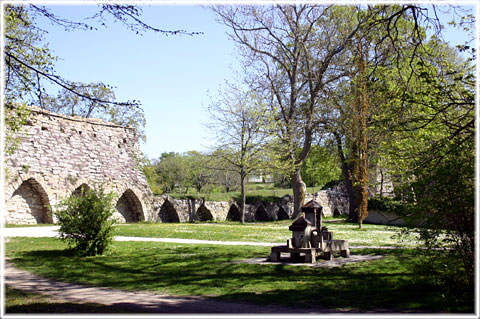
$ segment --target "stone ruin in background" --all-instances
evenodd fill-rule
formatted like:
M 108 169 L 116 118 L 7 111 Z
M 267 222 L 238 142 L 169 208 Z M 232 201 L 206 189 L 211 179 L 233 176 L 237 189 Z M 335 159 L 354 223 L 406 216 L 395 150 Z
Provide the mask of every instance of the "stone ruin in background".
M 155 219 L 151 206 L 153 196 L 145 177 L 139 168 L 136 160 L 140 155 L 137 131 L 133 128 L 120 126 L 97 119 L 66 116 L 46 111 L 36 107 L 29 107 L 30 113 L 25 124 L 15 136 L 20 142 L 14 153 L 6 156 L 5 191 L 5 222 L 13 224 L 26 224 L 49 223 L 56 221 L 54 211 L 50 213 L 50 207 L 55 207 L 61 199 L 80 192 L 81 188 L 91 188 L 102 184 L 108 191 L 114 191 L 116 195 L 115 202 L 116 211 L 114 217 L 120 222 L 131 222 Z
M 13 154 L 6 156 L 5 163 L 6 168 L 4 190 L 5 207 L 4 214 L 5 222 L 9 224 L 26 224 L 51 223 L 56 221 L 55 214 L 49 210 L 55 207 L 61 199 L 79 193 L 82 188 L 90 188 L 100 185 L 116 194 L 115 203 L 116 211 L 114 216 L 118 222 L 156 221 L 163 222 L 183 222 L 221 220 L 240 220 L 239 205 L 235 202 L 214 202 L 190 199 L 179 200 L 166 196 L 153 196 L 145 177 L 139 168 L 138 161 L 140 154 L 137 131 L 133 128 L 120 126 L 97 119 L 66 116 L 46 111 L 37 107 L 29 107 L 31 111 L 26 124 L 15 136 L 21 141 Z M 291 219 L 293 211 L 293 197 L 285 196 L 277 203 L 268 203 L 260 201 L 246 206 L 246 221 L 265 221 Z M 335 216 L 348 213 L 348 199 L 343 191 L 339 188 L 306 195 L 306 201 L 314 199 L 322 206 L 324 216 Z

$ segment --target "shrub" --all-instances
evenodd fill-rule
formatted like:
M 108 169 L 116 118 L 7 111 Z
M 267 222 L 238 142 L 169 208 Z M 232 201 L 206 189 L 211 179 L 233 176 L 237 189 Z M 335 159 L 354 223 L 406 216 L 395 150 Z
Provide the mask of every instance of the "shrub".
M 376 196 L 368 199 L 368 209 L 395 213 L 402 216 L 405 215 L 408 209 L 407 204 L 399 200 L 387 197 Z
M 60 238 L 68 243 L 81 253 L 82 256 L 89 256 L 102 255 L 107 246 L 111 243 L 113 236 L 113 220 L 111 219 L 114 209 L 112 202 L 113 197 L 112 193 L 107 194 L 101 189 L 87 189 L 81 196 L 72 196 L 62 201 L 59 209 L 56 214 L 60 225 Z

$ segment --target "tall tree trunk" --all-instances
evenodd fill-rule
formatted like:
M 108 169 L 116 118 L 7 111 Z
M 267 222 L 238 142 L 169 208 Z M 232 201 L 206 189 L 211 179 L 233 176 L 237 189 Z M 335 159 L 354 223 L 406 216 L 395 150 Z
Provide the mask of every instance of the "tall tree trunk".
M 244 224 L 245 222 L 245 210 L 246 200 L 245 183 L 246 175 L 243 169 L 242 168 L 240 176 L 241 196 L 240 210 L 241 214 L 241 223 Z
M 306 185 L 303 181 L 301 175 L 301 170 L 299 167 L 294 174 L 292 176 L 292 183 L 294 202 L 294 211 L 292 217 L 292 218 L 296 218 L 300 215 L 301 209 L 302 205 L 303 206 L 306 194 Z
M 344 182 L 347 193 L 349 199 L 349 203 L 348 220 L 353 222 L 357 222 L 357 216 L 356 211 L 357 205 L 356 196 L 353 185 L 352 164 L 348 162 L 344 154 L 342 146 L 342 142 L 340 134 L 338 132 L 334 132 L 335 139 L 337 144 L 337 149 L 341 164 L 342 173 L 344 178 Z
M 355 93 L 353 109 L 354 113 L 353 130 L 353 146 L 352 153 L 354 157 L 353 163 L 354 165 L 353 174 L 357 205 L 356 211 L 359 228 L 362 228 L 362 223 L 368 214 L 368 193 L 367 189 L 368 181 L 367 152 L 368 145 L 367 126 L 367 120 L 369 109 L 369 105 L 367 79 L 366 69 L 367 65 L 366 57 L 363 50 L 361 41 L 359 41 L 357 63 L 359 72 L 356 81 Z

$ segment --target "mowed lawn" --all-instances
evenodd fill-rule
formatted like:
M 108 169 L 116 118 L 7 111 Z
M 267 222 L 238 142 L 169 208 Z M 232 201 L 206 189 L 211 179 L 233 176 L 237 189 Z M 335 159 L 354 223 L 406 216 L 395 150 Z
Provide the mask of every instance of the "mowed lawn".
M 383 255 L 382 259 L 365 262 L 348 264 L 338 268 L 317 268 L 281 265 L 265 265 L 236 263 L 245 259 L 269 256 L 270 248 L 236 245 L 217 245 L 177 244 L 153 242 L 114 242 L 104 256 L 79 258 L 58 238 L 8 238 L 5 255 L 20 268 L 47 277 L 63 281 L 103 287 L 110 287 L 127 290 L 143 290 L 176 295 L 200 295 L 227 300 L 240 300 L 263 304 L 310 307 L 320 306 L 334 309 L 364 312 L 369 311 L 473 312 L 473 299 L 453 302 L 427 280 L 428 275 L 419 270 L 424 262 L 422 249 L 352 249 L 352 254 L 362 254 Z M 172 224 L 141 224 L 116 226 L 117 235 L 160 237 L 195 238 L 212 240 L 251 241 L 282 241 L 289 237 L 288 226 L 292 221 L 240 225 L 236 223 Z M 326 223 L 337 238 L 347 238 L 358 244 L 386 245 L 395 233 L 384 226 L 366 225 L 365 230 L 356 230 L 356 224 Z M 344 236 L 337 235 L 336 231 L 345 232 Z M 361 239 L 353 239 L 358 235 Z
M 291 232 L 287 229 L 292 223 L 291 219 L 286 221 L 268 222 L 260 222 L 241 224 L 237 222 L 195 223 L 178 223 L 174 224 L 160 223 L 120 224 L 115 227 L 115 235 L 120 236 L 197 239 L 204 240 L 227 241 L 242 241 L 276 243 L 285 244 L 287 239 L 291 238 Z M 400 239 L 398 235 L 402 227 L 380 225 L 364 224 L 362 229 L 358 229 L 358 224 L 329 219 L 322 224 L 333 232 L 333 239 L 340 239 L 349 240 L 351 246 L 389 246 L 416 247 L 421 245 L 416 239 L 416 231 L 409 236 L 404 236 Z

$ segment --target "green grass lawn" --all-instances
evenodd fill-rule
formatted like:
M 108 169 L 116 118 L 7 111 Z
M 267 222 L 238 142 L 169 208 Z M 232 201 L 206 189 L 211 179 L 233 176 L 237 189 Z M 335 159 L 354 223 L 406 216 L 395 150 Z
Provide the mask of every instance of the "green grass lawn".
M 121 236 L 199 239 L 225 241 L 241 241 L 286 243 L 286 239 L 291 238 L 291 232 L 287 229 L 292 223 L 291 219 L 286 221 L 249 223 L 243 224 L 236 222 L 198 223 L 156 223 L 124 224 L 115 226 L 115 234 Z M 415 239 L 414 235 L 404 237 L 400 242 L 397 237 L 401 227 L 379 225 L 365 224 L 362 229 L 358 229 L 358 224 L 326 220 L 325 224 L 333 233 L 334 239 L 342 239 L 349 240 L 351 245 L 386 246 L 398 246 L 415 247 L 420 245 Z
M 104 256 L 78 258 L 61 240 L 50 238 L 12 238 L 6 245 L 6 254 L 18 267 L 40 275 L 62 281 L 128 290 L 144 290 L 177 295 L 205 295 L 227 300 L 240 300 L 263 304 L 277 304 L 309 307 L 318 305 L 335 309 L 352 309 L 356 311 L 375 311 L 379 309 L 387 309 L 397 311 L 423 311 L 436 312 L 440 311 L 467 312 L 473 311 L 473 301 L 465 299 L 463 303 L 453 303 L 423 279 L 423 274 L 416 269 L 422 261 L 421 253 L 413 249 L 383 250 L 368 249 L 352 250 L 352 254 L 380 254 L 386 256 L 380 260 L 351 264 L 331 269 L 276 265 L 234 264 L 230 262 L 251 258 L 268 256 L 270 249 L 266 247 L 171 244 L 146 242 L 115 242 Z

